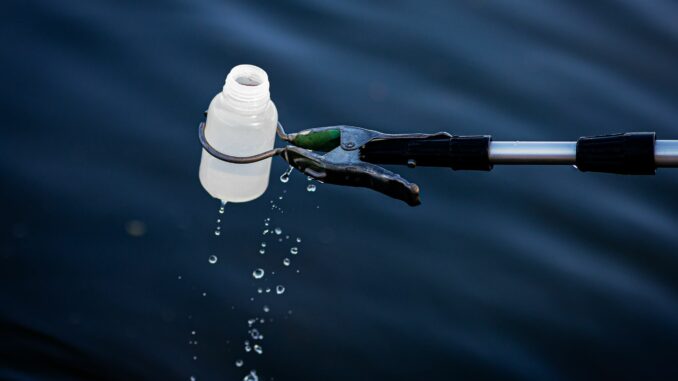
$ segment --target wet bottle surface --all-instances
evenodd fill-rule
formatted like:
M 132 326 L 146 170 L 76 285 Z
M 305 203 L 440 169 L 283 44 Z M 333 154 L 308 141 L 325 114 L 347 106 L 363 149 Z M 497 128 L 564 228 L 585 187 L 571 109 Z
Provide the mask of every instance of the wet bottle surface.
M 216 95 L 210 104 L 207 116 L 205 134 L 207 141 L 218 150 L 233 156 L 250 156 L 273 148 L 278 117 L 276 107 L 270 99 L 268 76 L 264 70 L 252 65 L 238 65 L 231 70 L 226 79 L 222 92 Z M 257 198 L 264 193 L 268 185 L 271 162 L 271 158 L 250 164 L 234 164 L 221 161 L 213 157 L 203 149 L 199 173 L 201 183 L 210 195 L 223 201 L 234 202 L 246 202 Z

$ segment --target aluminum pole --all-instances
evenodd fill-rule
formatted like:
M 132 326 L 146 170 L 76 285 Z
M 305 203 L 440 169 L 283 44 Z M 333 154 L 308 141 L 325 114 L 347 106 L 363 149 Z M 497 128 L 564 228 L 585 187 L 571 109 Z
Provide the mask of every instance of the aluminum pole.
M 491 141 L 489 151 L 489 159 L 492 164 L 501 164 L 526 165 L 530 164 L 547 165 L 574 165 L 576 161 L 576 142 L 559 142 L 537 141 L 533 142 L 511 141 Z M 657 140 L 655 143 L 655 162 L 658 167 L 678 167 L 678 140 Z

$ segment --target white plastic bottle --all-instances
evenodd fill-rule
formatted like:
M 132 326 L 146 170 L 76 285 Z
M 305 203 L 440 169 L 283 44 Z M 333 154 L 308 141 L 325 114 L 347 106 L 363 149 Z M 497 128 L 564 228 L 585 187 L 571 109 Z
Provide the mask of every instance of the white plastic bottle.
M 222 92 L 216 95 L 210 104 L 207 116 L 205 134 L 207 141 L 219 151 L 232 156 L 250 156 L 273 148 L 278 117 L 276 107 L 270 99 L 268 75 L 261 68 L 251 65 L 238 65 L 231 70 L 226 79 Z M 246 202 L 257 198 L 264 193 L 268 185 L 271 162 L 271 158 L 250 164 L 234 164 L 221 161 L 213 157 L 203 149 L 199 172 L 199 177 L 202 185 L 211 196 L 226 202 Z

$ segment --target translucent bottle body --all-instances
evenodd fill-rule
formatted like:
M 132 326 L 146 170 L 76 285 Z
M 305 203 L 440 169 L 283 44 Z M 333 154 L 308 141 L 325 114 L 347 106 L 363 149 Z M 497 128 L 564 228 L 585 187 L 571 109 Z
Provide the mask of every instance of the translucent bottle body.
M 273 148 L 278 117 L 276 107 L 270 99 L 268 77 L 262 69 L 251 65 L 240 65 L 233 68 L 228 75 L 222 92 L 216 95 L 210 104 L 207 116 L 205 134 L 207 141 L 219 151 L 232 156 L 250 156 Z M 267 188 L 270 174 L 271 158 L 250 164 L 234 164 L 221 161 L 213 157 L 203 149 L 199 173 L 200 182 L 210 195 L 223 201 L 234 202 L 246 202 L 257 198 L 263 194 Z

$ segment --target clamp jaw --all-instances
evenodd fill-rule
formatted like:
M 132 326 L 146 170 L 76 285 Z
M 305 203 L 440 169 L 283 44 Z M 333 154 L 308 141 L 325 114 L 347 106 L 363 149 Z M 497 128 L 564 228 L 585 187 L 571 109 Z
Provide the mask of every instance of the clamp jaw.
M 361 152 L 369 142 L 378 139 L 387 139 L 395 136 L 357 127 L 341 125 L 337 126 L 315 128 L 288 135 L 289 141 L 292 145 L 285 148 L 281 156 L 293 167 L 313 178 L 324 183 L 370 188 L 386 195 L 403 201 L 412 206 L 420 205 L 419 194 L 419 187 L 397 174 L 375 164 L 363 161 L 364 157 Z M 418 138 L 425 136 L 421 134 L 396 135 L 402 137 Z

